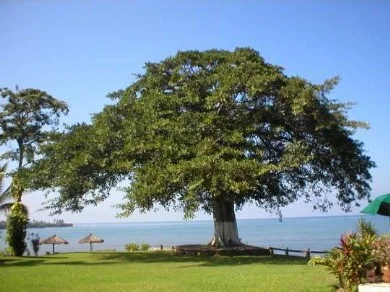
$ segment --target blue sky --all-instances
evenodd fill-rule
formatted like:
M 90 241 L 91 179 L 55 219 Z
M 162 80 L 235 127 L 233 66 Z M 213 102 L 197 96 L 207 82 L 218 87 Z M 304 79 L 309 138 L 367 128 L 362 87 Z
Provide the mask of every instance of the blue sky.
M 369 122 L 372 129 L 358 131 L 356 138 L 362 140 L 368 153 L 377 164 L 377 168 L 373 170 L 372 196 L 390 192 L 390 159 L 388 153 L 390 138 L 388 127 L 390 120 L 389 75 L 390 53 L 390 1 L 331 1 L 168 1 L 53 1 L 0 1 L 0 37 L 0 87 L 14 87 L 16 83 L 21 88 L 33 87 L 44 90 L 69 104 L 70 113 L 63 121 L 67 123 L 89 121 L 91 113 L 99 112 L 108 101 L 105 94 L 130 85 L 134 79 L 133 73 L 143 73 L 143 64 L 148 61 L 158 61 L 175 54 L 179 50 L 233 49 L 237 47 L 251 47 L 257 50 L 268 62 L 282 66 L 288 75 L 298 75 L 316 83 L 336 75 L 341 75 L 341 82 L 331 96 L 342 101 L 352 101 L 358 103 L 349 114 L 349 118 Z M 122 199 L 120 193 L 114 193 L 110 199 L 99 207 L 89 207 L 81 214 L 66 213 L 59 217 L 71 222 L 115 222 L 115 210 L 109 207 Z M 25 196 L 24 200 L 30 209 L 31 218 L 39 220 L 53 220 L 45 212 L 36 212 L 43 200 L 42 193 L 33 193 Z M 182 214 L 161 212 L 135 215 L 123 221 L 182 220 Z M 312 207 L 299 202 L 284 209 L 284 216 L 315 216 L 323 214 L 312 211 Z M 237 214 L 238 218 L 273 217 L 260 209 L 250 206 Z M 328 214 L 342 214 L 341 210 L 335 206 Z M 198 219 L 211 219 L 209 215 L 199 214 Z

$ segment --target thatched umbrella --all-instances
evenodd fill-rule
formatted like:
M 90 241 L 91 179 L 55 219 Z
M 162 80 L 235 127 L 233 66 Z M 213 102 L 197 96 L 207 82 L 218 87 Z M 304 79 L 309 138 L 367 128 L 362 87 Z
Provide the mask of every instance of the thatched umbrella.
M 39 244 L 52 244 L 53 246 L 53 255 L 55 251 L 55 244 L 68 244 L 68 241 L 58 236 L 54 235 L 46 239 L 40 241 Z
M 91 233 L 89 235 L 83 238 L 78 242 L 82 244 L 85 243 L 89 243 L 90 245 L 90 251 L 94 250 L 93 249 L 92 246 L 93 243 L 103 243 L 104 241 L 104 240 L 96 236 Z

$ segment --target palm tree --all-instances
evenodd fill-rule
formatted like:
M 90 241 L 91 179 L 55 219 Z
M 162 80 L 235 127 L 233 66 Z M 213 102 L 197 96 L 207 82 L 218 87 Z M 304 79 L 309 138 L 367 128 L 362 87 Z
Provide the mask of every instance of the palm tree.
M 21 202 L 21 194 L 24 190 L 19 188 L 18 187 L 16 182 L 18 180 L 14 178 L 11 184 L 3 191 L 3 188 L 4 180 L 6 173 L 7 164 L 3 164 L 5 165 L 0 166 L 0 212 L 6 213 L 10 211 L 11 208 L 14 204 L 16 202 Z M 23 204 L 22 203 L 23 209 L 27 214 L 27 207 Z M 9 202 L 13 197 L 14 201 L 14 202 Z
M 26 248 L 26 244 L 25 239 L 26 235 L 26 231 L 28 223 L 28 211 L 26 206 L 21 203 L 21 196 L 24 190 L 21 183 L 16 174 L 13 178 L 11 185 L 4 191 L 2 191 L 7 164 L 4 165 L 0 166 L 0 211 L 7 212 L 7 236 L 6 240 L 12 250 L 14 255 L 18 256 L 22 256 Z M 8 201 L 13 198 L 13 203 Z

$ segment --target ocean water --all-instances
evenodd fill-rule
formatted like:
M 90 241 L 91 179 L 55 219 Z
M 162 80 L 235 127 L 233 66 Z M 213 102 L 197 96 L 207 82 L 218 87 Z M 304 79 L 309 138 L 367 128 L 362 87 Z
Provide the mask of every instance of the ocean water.
M 89 251 L 89 244 L 78 244 L 80 239 L 92 233 L 104 239 L 104 243 L 94 245 L 94 250 L 112 250 L 123 251 L 126 243 L 147 243 L 154 247 L 162 245 L 166 248 L 183 244 L 199 244 L 206 243 L 211 239 L 213 232 L 213 221 L 148 222 L 142 223 L 110 223 L 88 224 L 76 224 L 72 227 L 28 229 L 28 233 L 36 233 L 43 239 L 55 234 L 69 241 L 67 245 L 56 245 L 55 250 L 59 252 Z M 389 222 L 387 217 L 380 216 L 360 215 L 358 216 L 332 216 L 320 217 L 286 218 L 281 222 L 277 219 L 242 219 L 237 221 L 240 236 L 243 243 L 265 247 L 285 248 L 303 250 L 309 248 L 313 250 L 327 250 L 337 245 L 341 235 L 354 230 L 359 218 L 364 218 L 373 223 L 380 233 L 389 233 Z M 0 230 L 0 248 L 4 248 L 5 230 Z M 52 250 L 52 245 L 42 245 L 39 254 Z

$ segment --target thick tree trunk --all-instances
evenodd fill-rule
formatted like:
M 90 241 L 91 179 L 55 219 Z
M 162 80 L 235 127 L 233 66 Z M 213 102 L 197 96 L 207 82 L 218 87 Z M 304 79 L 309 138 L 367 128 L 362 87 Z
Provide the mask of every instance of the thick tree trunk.
M 236 222 L 235 214 L 234 209 L 234 203 L 225 201 L 223 198 L 219 198 L 214 201 L 213 211 L 214 225 L 214 235 L 212 239 L 208 245 L 217 247 L 236 246 L 241 245 L 240 239 L 238 236 L 238 230 Z

